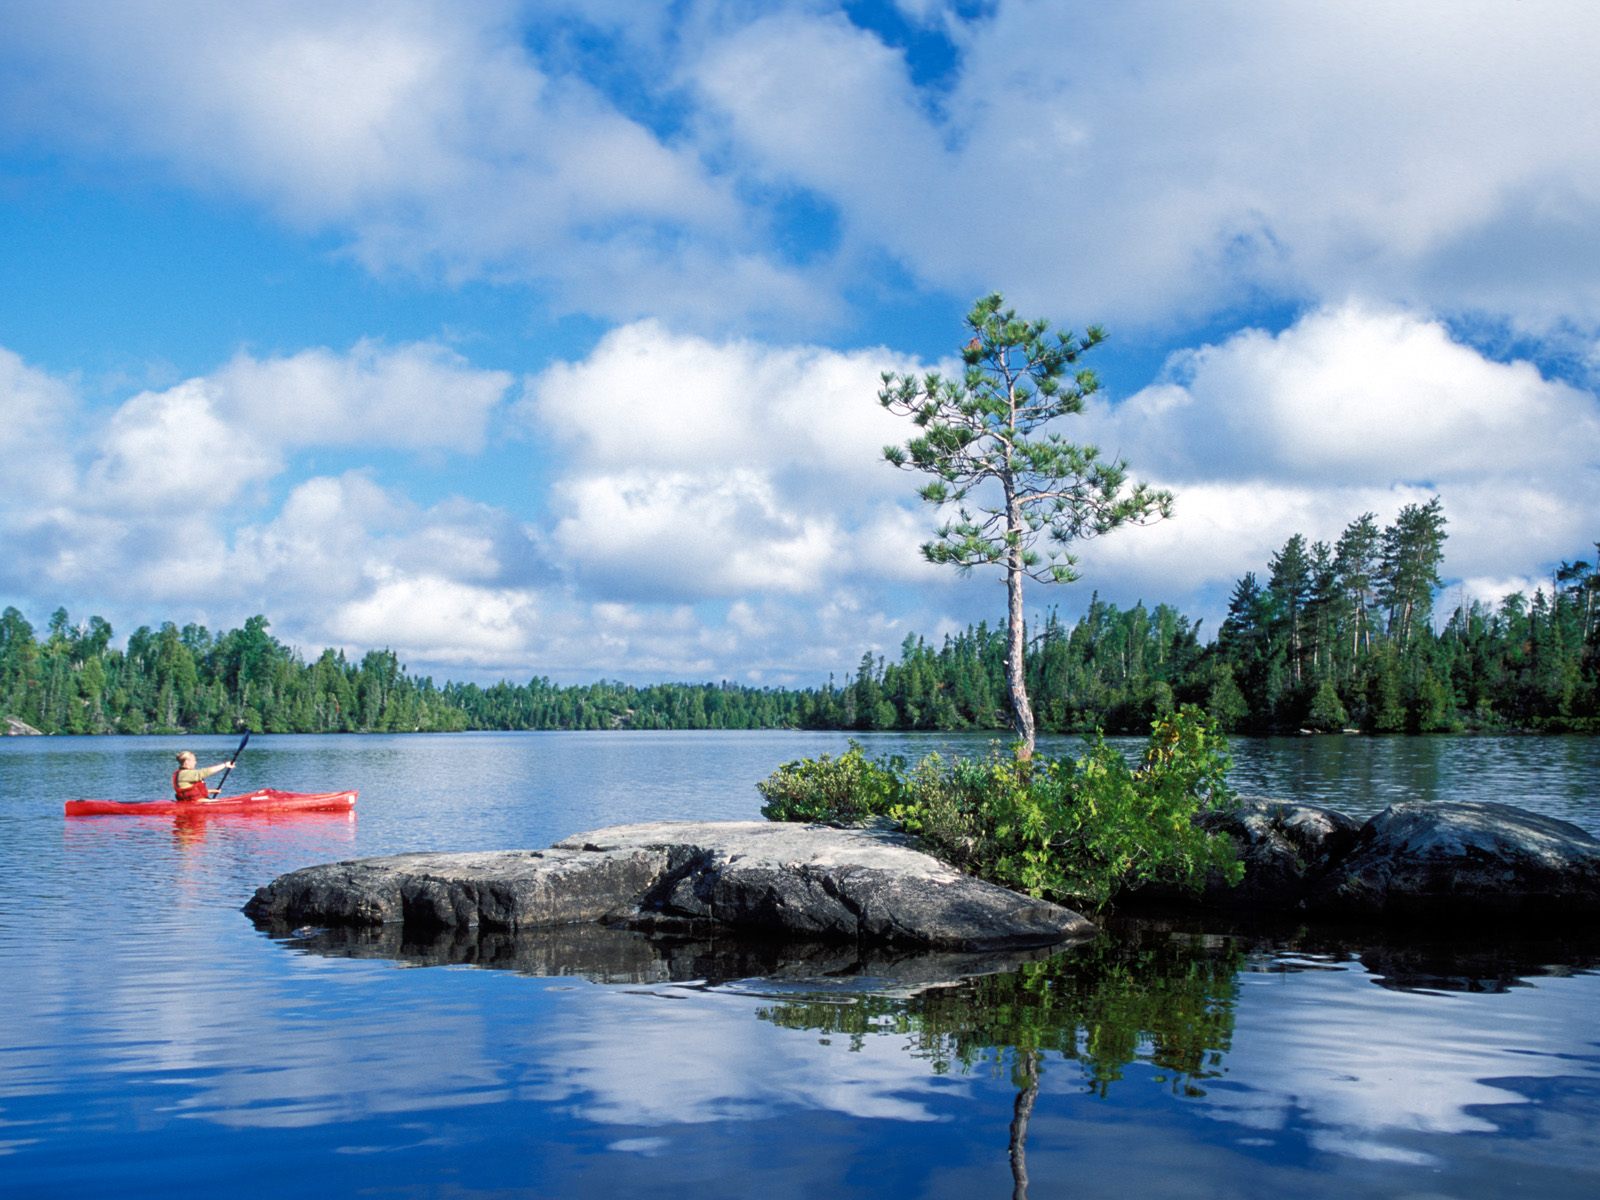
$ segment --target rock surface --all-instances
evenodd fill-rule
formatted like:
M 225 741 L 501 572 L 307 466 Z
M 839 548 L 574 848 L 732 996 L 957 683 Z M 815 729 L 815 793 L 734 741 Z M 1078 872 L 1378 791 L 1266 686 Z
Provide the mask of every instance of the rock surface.
M 1245 878 L 1234 888 L 1217 878 L 1208 881 L 1203 898 L 1212 903 L 1253 906 L 1288 895 L 1303 894 L 1355 845 L 1361 826 L 1355 819 L 1334 810 L 1312 805 L 1242 798 L 1233 811 L 1203 813 L 1197 821 L 1210 831 L 1226 833 L 1233 841 L 1246 868 Z
M 1211 871 L 1198 893 L 1170 883 L 1150 883 L 1118 899 L 1118 905 L 1168 910 L 1198 907 L 1209 910 L 1267 913 L 1304 907 L 1305 899 L 1331 868 L 1355 843 L 1362 824 L 1345 814 L 1318 806 L 1254 798 L 1240 798 L 1233 809 L 1203 811 L 1195 817 L 1195 823 L 1209 832 L 1227 835 L 1246 871 L 1240 883 L 1230 884 L 1219 871 Z
M 1351 851 L 1335 863 L 1308 899 L 1312 909 L 1344 915 L 1395 918 L 1555 916 L 1573 918 L 1600 914 L 1600 841 L 1574 824 L 1503 804 L 1483 802 L 1430 803 L 1410 802 L 1390 806 L 1363 826 Z
M 244 910 L 258 921 L 282 924 L 380 925 L 399 922 L 410 932 L 454 928 L 526 929 L 589 922 L 668 930 L 719 927 L 782 938 L 963 950 L 1046 945 L 1094 933 L 1095 925 L 1073 911 L 976 880 L 915 849 L 905 836 L 882 830 L 847 830 L 754 820 L 750 822 L 662 822 L 621 826 L 575 835 L 546 850 L 443 854 L 419 853 L 330 864 L 294 871 L 259 890 Z
M 1369 921 L 1515 918 L 1529 915 L 1556 922 L 1600 916 L 1600 841 L 1576 825 L 1502 804 L 1478 802 L 1407 802 L 1391 806 L 1364 824 L 1326 808 L 1265 800 L 1242 800 L 1235 811 L 1202 814 L 1199 822 L 1230 837 L 1247 871 L 1237 888 L 1216 877 L 1208 881 L 1198 896 L 1167 887 L 1149 887 L 1125 899 L 1132 904 L 1207 908 L 1272 915 L 1304 914 Z

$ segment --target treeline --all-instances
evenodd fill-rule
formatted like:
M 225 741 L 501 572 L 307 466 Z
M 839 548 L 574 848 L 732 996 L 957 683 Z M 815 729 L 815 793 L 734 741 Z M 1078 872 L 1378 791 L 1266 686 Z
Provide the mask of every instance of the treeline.
M 1476 730 L 1600 731 L 1600 570 L 1586 561 L 1563 562 L 1546 588 L 1509 595 L 1494 607 L 1475 601 L 1457 607 L 1441 625 L 1434 619 L 1446 531 L 1438 498 L 1402 509 L 1394 524 L 1382 529 L 1370 512 L 1353 520 L 1333 545 L 1293 535 L 1266 565 L 1265 583 L 1252 571 L 1237 582 L 1216 640 L 1202 646 L 1195 623 L 1166 606 L 1120 609 L 1094 597 L 1085 616 L 1068 628 L 1052 613 L 1029 639 L 1026 676 L 1041 730 L 1145 732 L 1151 720 L 1181 703 L 1201 704 L 1230 732 L 1320 731 L 1417 732 Z M 812 696 L 803 711 L 808 725 L 857 729 L 1002 728 L 1004 628 L 977 625 L 933 648 L 917 637 L 905 640 L 897 663 L 866 655 L 853 676 Z
M 1509 595 L 1493 607 L 1478 601 L 1457 605 L 1440 627 L 1433 612 L 1446 533 L 1439 500 L 1403 508 L 1394 524 L 1380 530 L 1370 512 L 1351 522 L 1333 546 L 1293 535 L 1269 561 L 1265 585 L 1248 573 L 1236 586 L 1209 662 L 1205 702 L 1231 729 L 1359 729 L 1374 732 L 1516 729 L 1587 731 L 1600 730 L 1600 572 L 1589 561 L 1562 562 L 1547 587 Z
M 1358 729 L 1374 733 L 1512 729 L 1600 732 L 1600 570 L 1586 561 L 1563 562 L 1547 586 L 1494 604 L 1460 604 L 1441 624 L 1435 613 L 1446 532 L 1439 500 L 1404 508 L 1391 526 L 1380 528 L 1372 513 L 1355 518 L 1332 545 L 1293 535 L 1266 565 L 1238 580 L 1217 638 L 1203 645 L 1197 623 L 1166 605 L 1121 609 L 1094 597 L 1082 618 L 1069 625 L 1051 611 L 1028 636 L 1028 684 L 1041 731 L 1146 732 L 1153 719 L 1186 702 L 1202 705 L 1231 732 Z M 310 661 L 274 638 L 263 615 L 216 637 L 198 625 L 141 627 L 117 650 L 110 625 L 98 616 L 76 626 L 64 609 L 53 614 L 42 639 L 14 607 L 0 613 L 0 711 L 50 733 L 227 732 L 240 725 L 266 732 L 802 728 L 862 730 L 997 730 L 1005 727 L 1004 627 L 978 624 L 933 645 L 917 636 L 906 637 L 896 662 L 868 653 L 845 681 L 806 691 L 702 683 L 559 685 L 545 678 L 483 687 L 409 675 L 391 650 L 370 650 L 357 663 L 330 649 Z
M 45 733 L 228 733 L 242 726 L 257 732 L 299 733 L 646 728 L 704 729 L 793 726 L 803 694 L 720 684 L 663 684 L 640 688 L 613 682 L 563 688 L 541 678 L 524 685 L 444 684 L 408 674 L 391 650 L 370 650 L 356 663 L 330 648 L 310 662 L 272 636 L 265 616 L 250 617 L 241 628 L 214 637 L 203 625 L 141 627 L 129 636 L 125 651 L 111 646 L 113 628 L 98 615 L 77 626 L 63 608 L 53 613 L 43 639 L 16 608 L 0 613 L 0 716 L 15 717 Z

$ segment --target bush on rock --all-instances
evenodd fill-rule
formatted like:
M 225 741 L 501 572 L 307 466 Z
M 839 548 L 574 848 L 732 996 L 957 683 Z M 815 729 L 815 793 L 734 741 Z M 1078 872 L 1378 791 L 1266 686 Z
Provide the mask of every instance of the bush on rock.
M 980 759 L 929 755 L 908 772 L 899 761 L 871 761 L 855 743 L 844 756 L 787 763 L 758 787 L 767 801 L 762 812 L 771 819 L 850 822 L 882 814 L 926 843 L 931 851 L 964 871 L 1034 896 L 1100 910 L 1121 891 L 1156 881 L 1198 889 L 1213 869 L 1233 883 L 1243 874 L 1231 841 L 1194 824 L 1198 812 L 1231 807 L 1226 742 L 1201 710 L 1187 707 L 1156 721 L 1140 765 L 1132 768 L 1120 752 L 1096 735 L 1080 758 L 1038 756 L 1023 762 L 997 749 Z

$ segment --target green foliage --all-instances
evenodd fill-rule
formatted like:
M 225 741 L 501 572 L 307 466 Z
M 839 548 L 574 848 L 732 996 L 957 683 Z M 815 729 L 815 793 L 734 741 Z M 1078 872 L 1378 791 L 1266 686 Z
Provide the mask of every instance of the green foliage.
M 1091 325 L 1083 335 L 1051 329 L 1049 321 L 1020 319 L 997 292 L 977 301 L 965 320 L 972 336 L 962 352 L 964 370 L 960 379 L 947 379 L 935 371 L 919 376 L 884 373 L 878 400 L 887 411 L 910 418 L 919 431 L 904 444 L 884 447 L 888 463 L 933 477 L 918 493 L 944 515 L 956 511 L 921 548 L 928 561 L 967 570 L 983 565 L 1001 566 L 1008 592 L 1007 690 L 1020 759 L 1032 755 L 1035 723 L 1025 675 L 1022 590 L 1023 578 L 1063 584 L 1079 578 L 1069 546 L 1129 524 L 1144 524 L 1171 515 L 1172 495 L 1129 480 L 1126 462 L 1103 459 L 1098 446 L 1073 444 L 1046 427 L 1063 417 L 1081 413 L 1085 399 L 1099 388 L 1094 372 L 1078 366 L 1081 356 L 1104 340 L 1104 331 Z
M 901 792 L 894 762 L 882 763 L 869 760 L 858 743 L 851 741 L 849 750 L 835 759 L 825 755 L 813 760 L 788 761 L 756 786 L 763 797 L 762 815 L 776 821 L 851 823 L 888 813 Z
M 926 757 L 905 775 L 867 762 L 857 746 L 841 758 L 789 763 L 759 787 L 769 802 L 762 812 L 777 819 L 850 821 L 886 811 L 904 829 L 920 837 L 934 853 L 969 873 L 1028 893 L 1092 909 L 1103 908 L 1118 892 L 1157 880 L 1198 887 L 1213 869 L 1236 880 L 1240 874 L 1229 840 L 1200 830 L 1192 820 L 1200 810 L 1227 807 L 1233 800 L 1225 779 L 1229 763 L 1224 739 L 1200 710 L 1189 706 L 1156 721 L 1141 764 L 1135 769 L 1098 735 L 1078 760 L 1042 756 L 1022 762 L 995 749 L 981 759 Z
M 1232 667 L 1225 663 L 1219 663 L 1208 690 L 1205 707 L 1208 714 L 1222 731 L 1237 730 L 1250 713 L 1244 697 L 1237 684 Z
M 953 986 L 925 989 L 910 997 L 868 993 L 841 1002 L 841 996 L 778 998 L 756 1015 L 783 1028 L 821 1032 L 837 1044 L 858 1051 L 870 1037 L 889 1037 L 939 1074 L 1002 1066 L 1005 1056 L 1045 1052 L 1075 1066 L 1091 1089 L 1102 1097 L 1127 1077 L 1130 1064 L 1144 1061 L 1156 1070 L 1135 1075 L 1161 1084 L 1177 1095 L 1202 1096 L 1206 1082 L 1225 1075 L 1224 1057 L 1230 1048 L 1246 947 L 1229 939 L 1204 939 L 1136 932 L 1097 940 L 1011 971 L 962 980 Z
M 1588 561 L 1563 562 L 1548 587 L 1495 604 L 1463 603 L 1436 631 L 1425 586 L 1436 574 L 1443 520 L 1425 504 L 1409 515 L 1405 536 L 1380 530 L 1372 513 L 1354 520 L 1332 548 L 1291 538 L 1271 562 L 1273 581 L 1264 589 L 1250 572 L 1238 582 L 1215 642 L 1201 644 L 1198 623 L 1166 605 L 1120 609 L 1095 596 L 1073 624 L 1050 612 L 1026 629 L 1024 675 L 1043 731 L 1135 732 L 1175 704 L 1201 704 L 1226 732 L 1355 727 L 1374 733 L 1518 730 L 1595 732 L 1600 729 L 1600 571 Z M 371 651 L 355 663 L 331 648 L 308 660 L 273 637 L 264 616 L 216 636 L 198 625 L 140 627 L 118 649 L 103 618 L 76 625 L 63 608 L 50 615 L 42 637 L 16 608 L 0 610 L 0 716 L 13 716 L 48 733 L 232 732 L 237 722 L 271 732 L 805 728 L 867 730 L 999 729 L 1006 726 L 1010 629 L 981 623 L 932 643 L 909 635 L 895 660 L 873 650 L 844 682 L 807 690 L 743 687 L 727 683 L 630 685 L 609 681 L 563 687 L 541 677 L 523 683 L 443 684 L 409 674 L 390 650 Z
M 1348 712 L 1339 697 L 1333 682 L 1329 679 L 1323 679 L 1318 687 L 1307 715 L 1306 723 L 1310 729 L 1327 732 L 1336 732 L 1345 728 L 1349 720 Z
M 1168 515 L 1172 497 L 1142 484 L 1128 485 L 1126 463 L 1102 459 L 1098 447 L 1071 444 L 1057 434 L 1040 432 L 1053 420 L 1082 412 L 1084 400 L 1100 387 L 1093 371 L 1077 367 L 1080 357 L 1105 339 L 1104 331 L 1093 325 L 1081 336 L 1066 330 L 1051 331 L 1048 320 L 1020 320 L 997 293 L 978 300 L 965 320 L 973 336 L 963 352 L 964 372 L 958 381 L 933 372 L 920 376 L 884 374 L 879 403 L 891 412 L 910 417 L 921 432 L 902 446 L 884 447 L 885 458 L 895 466 L 921 471 L 935 478 L 918 492 L 925 501 L 940 507 L 955 505 L 960 517 L 944 525 L 922 551 L 930 561 L 963 567 L 1006 563 L 1040 582 L 1069 582 L 1078 577 L 1066 546 L 1128 523 Z M 1004 492 L 974 501 L 977 488 L 990 481 L 1001 481 Z M 1052 544 L 1043 556 L 1032 549 L 1042 533 Z
M 240 725 L 257 732 L 294 733 L 449 731 L 467 729 L 768 728 L 798 725 L 812 693 L 716 684 L 668 684 L 638 687 L 606 682 L 562 688 L 543 678 L 521 685 L 434 684 L 432 679 L 410 675 L 390 649 L 368 651 L 357 663 L 330 648 L 310 662 L 271 635 L 265 616 L 250 617 L 242 628 L 215 636 L 199 625 L 137 628 L 128 638 L 126 650 L 111 647 L 112 629 L 101 617 L 75 627 L 64 609 L 52 614 L 43 643 L 19 611 L 9 607 L 0 614 L 0 716 L 15 716 L 47 733 L 128 733 L 231 732 Z

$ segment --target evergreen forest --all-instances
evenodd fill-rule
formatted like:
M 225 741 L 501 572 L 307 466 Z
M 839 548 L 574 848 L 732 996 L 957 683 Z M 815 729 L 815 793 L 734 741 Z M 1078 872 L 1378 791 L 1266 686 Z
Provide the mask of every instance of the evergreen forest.
M 1203 706 L 1230 732 L 1600 731 L 1600 567 L 1588 561 L 1563 562 L 1546 585 L 1489 604 L 1462 601 L 1446 615 L 1435 612 L 1447 532 L 1438 498 L 1404 508 L 1387 528 L 1370 513 L 1355 518 L 1332 545 L 1295 534 L 1262 567 L 1239 578 L 1216 637 L 1203 643 L 1199 624 L 1169 606 L 1119 608 L 1095 597 L 1075 623 L 1048 612 L 1027 631 L 1027 680 L 1041 732 L 1147 732 L 1152 720 L 1185 702 Z M 320 732 L 659 729 L 1001 730 L 1006 726 L 1005 627 L 979 623 L 934 645 L 908 635 L 894 661 L 868 651 L 845 679 L 812 689 L 761 688 L 722 683 L 558 685 L 541 676 L 524 683 L 443 683 L 410 674 L 391 650 L 371 650 L 355 662 L 331 648 L 310 659 L 275 638 L 264 615 L 215 636 L 202 625 L 139 627 L 118 649 L 111 626 L 97 615 L 78 625 L 58 608 L 41 634 L 14 606 L 0 614 L 0 713 L 47 733 Z

